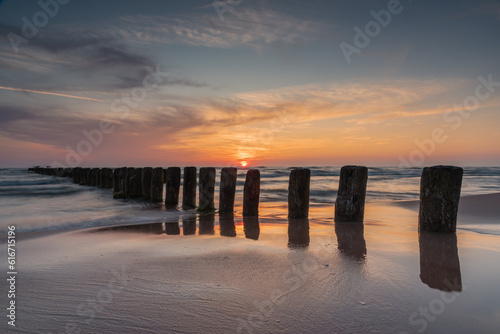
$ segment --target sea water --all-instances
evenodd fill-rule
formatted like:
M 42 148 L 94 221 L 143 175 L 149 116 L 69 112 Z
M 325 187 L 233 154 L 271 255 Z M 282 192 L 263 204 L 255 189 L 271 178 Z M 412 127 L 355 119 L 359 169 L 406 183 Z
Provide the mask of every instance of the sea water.
M 183 216 L 196 215 L 195 210 L 185 211 L 179 207 L 175 209 L 166 209 L 163 204 L 136 200 L 113 200 L 112 190 L 74 184 L 71 179 L 37 174 L 24 169 L 0 169 L 0 234 L 10 225 L 15 225 L 17 230 L 23 232 L 53 230 L 79 229 L 83 228 L 179 221 Z M 371 202 L 386 202 L 406 200 L 418 200 L 421 168 L 400 169 L 392 167 L 382 168 L 369 168 L 366 201 Z M 261 173 L 261 186 L 259 216 L 263 218 L 286 218 L 287 208 L 288 181 L 291 167 L 257 167 Z M 331 219 L 339 181 L 340 167 L 309 167 L 311 171 L 310 202 L 311 217 Z M 500 167 L 465 167 L 462 190 L 462 196 L 495 193 L 500 192 Z M 239 169 L 235 210 L 236 217 L 241 216 L 242 196 L 246 169 Z M 218 207 L 218 192 L 221 168 L 217 168 L 215 206 Z

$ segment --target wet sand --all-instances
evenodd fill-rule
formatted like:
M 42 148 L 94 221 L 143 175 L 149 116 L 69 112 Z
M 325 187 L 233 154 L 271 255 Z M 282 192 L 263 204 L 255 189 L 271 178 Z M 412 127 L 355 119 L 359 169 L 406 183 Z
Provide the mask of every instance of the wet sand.
M 459 217 L 459 228 L 456 235 L 419 235 L 417 231 L 417 215 L 412 205 L 367 204 L 364 225 L 334 224 L 332 218 L 310 220 L 309 247 L 289 247 L 287 219 L 261 219 L 259 229 L 244 229 L 242 218 L 235 218 L 233 230 L 227 222 L 221 231 L 218 219 L 202 218 L 202 235 L 193 233 L 193 220 L 167 225 L 166 230 L 161 224 L 138 227 L 78 231 L 18 239 L 17 332 L 26 333 L 422 333 L 494 333 L 500 328 L 499 283 L 500 236 L 488 233 L 486 228 L 497 228 L 500 219 L 495 210 L 499 200 L 497 194 L 460 201 L 464 211 L 469 204 L 475 207 L 473 213 Z M 310 216 L 319 217 L 318 212 L 334 212 L 329 208 L 319 208 Z M 0 330 L 9 329 L 4 318 Z M 2 292 L 2 306 L 8 303 Z M 489 227 L 482 227 L 487 219 Z

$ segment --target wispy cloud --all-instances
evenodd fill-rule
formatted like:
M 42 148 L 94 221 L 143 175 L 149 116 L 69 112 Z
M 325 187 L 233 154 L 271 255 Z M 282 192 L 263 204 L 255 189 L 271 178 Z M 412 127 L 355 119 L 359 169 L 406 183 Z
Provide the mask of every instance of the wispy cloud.
M 0 89 L 5 90 L 16 91 L 20 91 L 30 93 L 40 94 L 47 95 L 51 95 L 61 97 L 77 99 L 94 101 L 98 102 L 109 103 L 109 101 L 98 99 L 80 96 L 71 95 L 59 93 L 41 91 L 26 89 L 20 88 L 8 87 L 0 86 Z
M 147 43 L 180 44 L 213 48 L 222 48 L 249 47 L 261 50 L 264 46 L 277 45 L 307 44 L 319 38 L 331 37 L 334 32 L 333 25 L 297 17 L 270 9 L 257 9 L 240 5 L 237 10 L 233 11 L 222 23 L 210 7 L 205 11 L 197 14 L 168 16 L 132 15 L 101 23 L 97 26 L 84 28 L 71 26 L 66 28 L 73 34 L 85 38 L 96 35 L 104 39 L 108 38 L 131 41 L 141 44 Z

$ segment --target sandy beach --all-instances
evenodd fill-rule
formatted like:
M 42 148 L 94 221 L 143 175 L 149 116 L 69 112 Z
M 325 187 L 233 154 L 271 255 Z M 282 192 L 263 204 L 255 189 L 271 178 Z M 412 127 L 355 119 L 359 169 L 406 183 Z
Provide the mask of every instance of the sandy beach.
M 417 216 L 413 205 L 367 204 L 364 225 L 334 224 L 332 219 L 310 219 L 310 246 L 305 248 L 288 248 L 287 221 L 283 219 L 261 219 L 258 240 L 246 239 L 242 220 L 235 218 L 236 237 L 221 236 L 217 216 L 213 235 L 183 235 L 182 221 L 177 235 L 167 235 L 162 224 L 116 229 L 93 229 L 54 234 L 17 236 L 18 258 L 16 328 L 12 330 L 3 322 L 2 331 L 29 333 L 316 333 L 494 333 L 500 325 L 500 310 L 498 303 L 500 236 L 482 231 L 499 225 L 483 223 L 483 219 L 498 219 L 498 195 L 474 196 L 462 200 L 461 211 L 472 214 L 460 216 L 456 235 L 419 235 L 417 231 Z M 167 230 L 175 232 L 177 226 L 168 226 Z

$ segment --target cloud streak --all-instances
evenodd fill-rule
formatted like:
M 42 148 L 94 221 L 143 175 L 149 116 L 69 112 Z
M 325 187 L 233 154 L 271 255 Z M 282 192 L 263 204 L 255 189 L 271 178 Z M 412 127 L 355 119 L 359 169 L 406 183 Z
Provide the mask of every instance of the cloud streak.
M 4 90 L 17 91 L 39 94 L 47 95 L 51 95 L 61 97 L 77 99 L 86 100 L 105 103 L 109 103 L 109 101 L 98 99 L 86 97 L 72 95 L 59 93 L 50 92 L 34 90 L 20 88 L 8 87 L 0 86 L 0 89 Z

